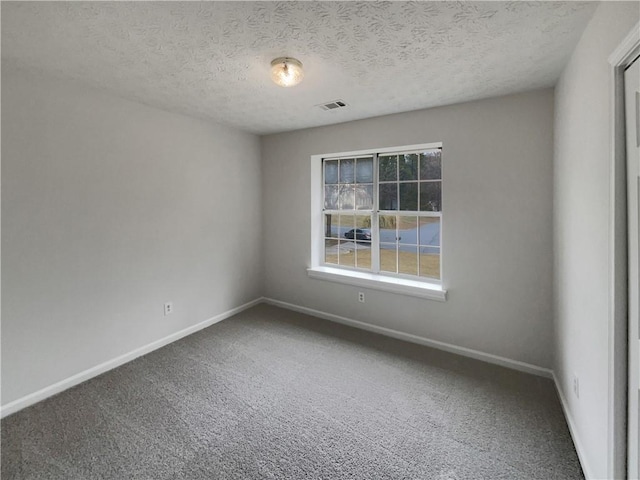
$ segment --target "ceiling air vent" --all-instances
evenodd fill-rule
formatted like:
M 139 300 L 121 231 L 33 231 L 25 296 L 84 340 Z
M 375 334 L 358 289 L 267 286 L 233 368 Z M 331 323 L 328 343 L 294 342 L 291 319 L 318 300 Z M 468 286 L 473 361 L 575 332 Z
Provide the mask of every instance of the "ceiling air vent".
M 333 110 L 345 107 L 348 105 L 343 101 L 341 100 L 337 100 L 323 104 L 317 106 L 326 111 L 329 110 Z

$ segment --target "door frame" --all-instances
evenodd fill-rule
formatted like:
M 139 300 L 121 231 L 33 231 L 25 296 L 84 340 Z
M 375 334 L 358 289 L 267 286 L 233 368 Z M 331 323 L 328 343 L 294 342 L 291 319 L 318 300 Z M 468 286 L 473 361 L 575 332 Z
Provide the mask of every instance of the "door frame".
M 633 27 L 631 31 L 609 57 L 610 71 L 610 146 L 611 150 L 610 159 L 609 270 L 609 317 L 608 340 L 609 349 L 608 362 L 608 409 L 607 468 L 609 478 L 627 478 L 627 406 L 628 384 L 628 329 L 627 222 L 626 159 L 624 89 L 624 70 L 634 59 L 640 46 L 640 22 Z

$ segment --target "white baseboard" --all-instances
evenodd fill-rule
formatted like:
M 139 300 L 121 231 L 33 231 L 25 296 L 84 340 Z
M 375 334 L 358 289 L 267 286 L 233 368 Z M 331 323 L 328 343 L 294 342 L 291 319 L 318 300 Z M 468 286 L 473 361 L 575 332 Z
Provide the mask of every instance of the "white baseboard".
M 0 419 L 70 388 L 90 379 L 124 364 L 182 338 L 219 322 L 262 302 L 264 298 L 260 297 L 256 299 L 177 332 L 120 356 L 88 369 L 35 392 L 13 401 L 0 407 Z
M 0 417 L 3 418 L 20 410 L 133 360 L 173 342 L 228 318 L 260 303 L 265 303 L 317 317 L 402 340 L 438 349 L 524 372 L 548 378 L 553 378 L 578 456 L 587 480 L 594 478 L 588 465 L 586 455 L 581 443 L 564 394 L 555 373 L 549 369 L 491 354 L 414 335 L 305 307 L 269 298 L 261 297 L 230 310 L 113 359 L 79 373 L 0 407 Z
M 585 476 L 586 480 L 594 479 L 596 478 L 592 473 L 592 471 L 588 464 L 586 453 L 579 438 L 576 426 L 569 409 L 567 401 L 562 388 L 558 379 L 553 371 L 553 378 L 560 400 L 563 410 L 576 451 Z
M 264 298 L 264 302 L 276 306 L 332 321 L 387 336 L 457 354 L 520 371 L 548 378 L 553 378 L 553 372 L 549 369 L 491 354 L 426 338 L 411 334 L 379 326 L 305 307 L 269 298 Z

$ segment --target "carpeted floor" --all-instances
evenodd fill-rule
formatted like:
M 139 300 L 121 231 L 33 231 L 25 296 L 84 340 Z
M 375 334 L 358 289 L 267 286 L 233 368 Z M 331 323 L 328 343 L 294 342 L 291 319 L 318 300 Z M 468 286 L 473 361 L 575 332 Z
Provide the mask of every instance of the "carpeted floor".
M 583 477 L 552 381 L 458 356 L 391 339 L 270 306 L 260 305 L 2 420 L 2 479 L 360 479 L 570 479 Z

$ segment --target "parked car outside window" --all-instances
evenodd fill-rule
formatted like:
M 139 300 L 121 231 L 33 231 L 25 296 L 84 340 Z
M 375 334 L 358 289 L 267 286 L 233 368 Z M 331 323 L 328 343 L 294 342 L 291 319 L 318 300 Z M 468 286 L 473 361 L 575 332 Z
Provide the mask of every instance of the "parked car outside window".
M 351 229 L 344 234 L 345 238 L 358 240 L 365 241 L 371 241 L 371 232 L 367 230 L 363 229 Z

